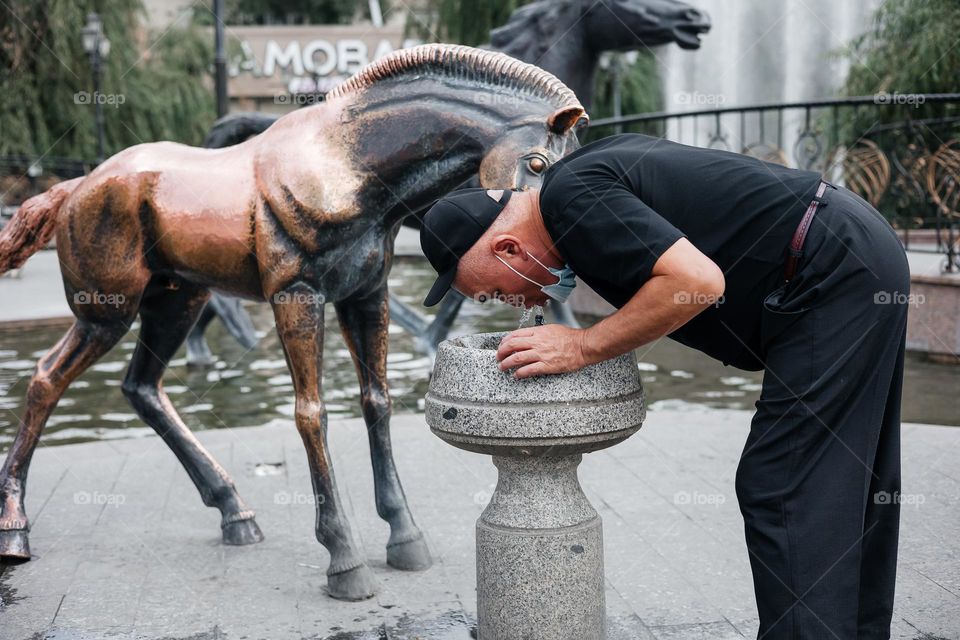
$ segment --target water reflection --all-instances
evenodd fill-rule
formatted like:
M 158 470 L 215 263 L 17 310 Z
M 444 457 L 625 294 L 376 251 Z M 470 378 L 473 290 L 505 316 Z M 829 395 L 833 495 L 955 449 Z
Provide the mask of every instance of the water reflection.
M 278 416 L 293 417 L 293 387 L 273 324 L 272 314 L 267 304 L 248 307 L 263 336 L 257 348 L 246 352 L 216 322 L 207 333 L 211 347 L 221 360 L 210 369 L 188 369 L 182 350 L 165 375 L 165 388 L 187 425 L 194 430 L 260 425 Z M 761 375 L 729 368 L 669 340 L 662 340 L 637 351 L 651 409 L 751 409 L 759 394 Z M 118 388 L 134 346 L 137 327 L 107 355 L 71 385 L 49 422 L 43 438 L 46 444 L 135 437 L 152 433 L 133 412 Z M 62 335 L 64 328 L 40 327 L 28 330 L 0 330 L 0 449 L 6 450 L 12 440 L 17 419 L 22 410 L 26 386 L 37 359 Z M 960 425 L 959 368 L 911 358 L 908 364 L 904 398 L 904 420 Z M 324 355 L 324 398 L 331 418 L 360 416 L 359 388 L 350 355 L 342 339 L 332 307 L 328 306 Z M 422 412 L 422 399 L 428 386 L 429 360 L 413 351 L 413 340 L 397 326 L 390 326 L 388 372 L 395 413 Z M 507 306 L 465 304 L 454 333 L 463 334 L 516 328 L 520 312 Z M 406 302 L 418 305 L 435 276 L 424 260 L 398 259 L 390 276 L 390 287 Z

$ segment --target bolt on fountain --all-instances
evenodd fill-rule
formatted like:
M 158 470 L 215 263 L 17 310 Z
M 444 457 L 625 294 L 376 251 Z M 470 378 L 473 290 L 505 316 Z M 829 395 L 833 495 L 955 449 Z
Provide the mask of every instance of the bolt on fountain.
M 584 495 L 576 473 L 582 454 L 613 446 L 639 430 L 646 414 L 640 375 L 634 356 L 630 353 L 571 373 L 519 380 L 499 369 L 495 353 L 504 334 L 491 333 L 456 338 L 440 344 L 426 402 L 426 419 L 433 433 L 451 445 L 470 451 L 491 455 L 499 473 L 497 487 L 476 525 L 478 614 L 479 640 L 517 640 L 534 637 L 545 640 L 602 640 L 605 636 L 604 574 L 601 518 Z

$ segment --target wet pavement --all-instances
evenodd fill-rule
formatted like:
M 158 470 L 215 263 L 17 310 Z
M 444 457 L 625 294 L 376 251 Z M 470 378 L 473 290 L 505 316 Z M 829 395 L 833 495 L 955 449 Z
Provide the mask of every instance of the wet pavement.
M 225 547 L 219 542 L 219 513 L 203 506 L 191 482 L 161 440 L 155 436 L 40 448 L 34 458 L 27 501 L 34 561 L 3 569 L 0 579 L 0 636 L 3 640 L 178 639 L 258 640 L 341 639 L 467 640 L 476 614 L 474 523 L 490 495 L 497 474 L 489 459 L 452 448 L 432 435 L 419 414 L 393 417 L 395 458 L 415 517 L 424 530 L 436 564 L 426 572 L 397 572 L 384 562 L 388 527 L 376 516 L 365 428 L 360 420 L 332 420 L 330 439 L 338 482 L 360 545 L 381 586 L 375 599 L 355 603 L 334 601 L 325 594 L 326 553 L 313 537 L 314 511 L 302 446 L 292 422 L 284 418 L 257 428 L 208 430 L 197 435 L 232 475 L 241 494 L 255 510 L 266 541 L 247 547 Z M 757 624 L 750 572 L 734 490 L 735 470 L 752 414 L 736 410 L 661 410 L 652 410 L 638 435 L 608 450 L 586 455 L 579 472 L 585 491 L 604 519 L 609 640 L 741 639 L 755 637 Z M 907 424 L 903 430 L 903 513 L 894 638 L 906 640 L 960 639 L 960 539 L 957 534 L 960 493 L 960 429 Z

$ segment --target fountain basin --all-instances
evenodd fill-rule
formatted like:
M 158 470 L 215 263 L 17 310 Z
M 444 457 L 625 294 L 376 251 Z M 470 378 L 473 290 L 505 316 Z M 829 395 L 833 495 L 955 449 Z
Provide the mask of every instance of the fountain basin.
M 510 372 L 499 371 L 495 353 L 505 333 L 487 333 L 456 338 L 440 344 L 425 406 L 427 421 L 435 435 L 455 446 L 474 452 L 502 456 L 558 456 L 595 451 L 620 442 L 638 430 L 646 414 L 640 375 L 634 355 L 628 354 L 570 373 L 517 380 Z

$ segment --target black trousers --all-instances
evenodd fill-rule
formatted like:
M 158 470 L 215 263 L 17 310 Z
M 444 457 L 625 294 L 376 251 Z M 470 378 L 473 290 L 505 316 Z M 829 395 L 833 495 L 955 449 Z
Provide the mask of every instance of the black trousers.
M 875 209 L 848 190 L 828 188 L 809 232 L 795 278 L 766 297 L 761 326 L 762 358 L 765 364 L 762 392 L 737 472 L 736 490 L 744 522 L 760 618 L 759 638 L 864 640 L 889 637 L 895 586 L 899 519 L 900 459 L 900 404 L 910 275 L 905 254 L 892 229 Z

